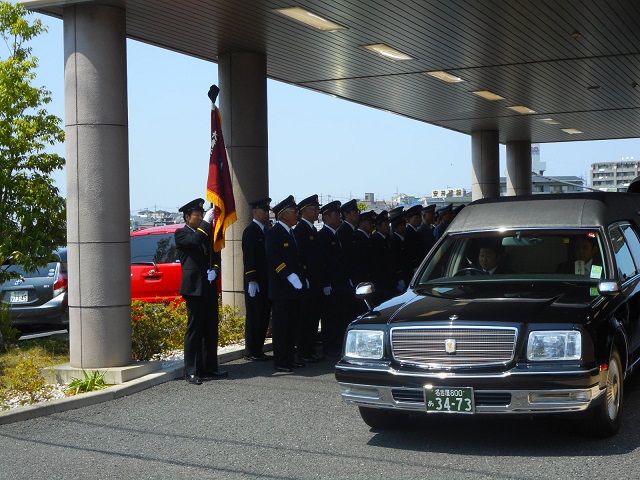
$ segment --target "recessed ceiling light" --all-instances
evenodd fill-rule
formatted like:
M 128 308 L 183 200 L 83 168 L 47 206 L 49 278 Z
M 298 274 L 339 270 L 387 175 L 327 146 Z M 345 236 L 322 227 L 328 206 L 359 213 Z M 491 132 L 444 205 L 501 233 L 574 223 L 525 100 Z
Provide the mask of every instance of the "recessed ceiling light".
M 287 8 L 275 9 L 275 11 L 305 24 L 326 32 L 330 32 L 340 30 L 345 30 L 346 27 L 333 22 L 311 12 L 300 7 L 291 7 Z
M 379 55 L 394 61 L 403 61 L 412 60 L 413 58 L 408 55 L 404 53 L 394 49 L 384 44 L 375 44 L 371 45 L 364 45 L 363 47 Z
M 492 92 L 485 90 L 481 90 L 471 92 L 479 96 L 488 100 L 496 101 L 499 100 L 504 100 L 504 97 L 501 96 Z
M 583 133 L 583 132 L 577 129 L 573 128 L 565 128 L 561 130 L 569 134 L 579 134 Z
M 527 107 L 523 106 L 508 106 L 507 108 L 522 114 L 529 114 L 536 113 L 535 111 Z
M 431 71 L 429 72 L 425 72 L 426 74 L 446 82 L 451 83 L 457 83 L 464 82 L 464 80 L 456 76 L 451 74 L 444 71 Z
M 545 118 L 541 119 L 537 119 L 540 121 L 547 124 L 552 125 L 556 125 L 560 123 L 561 122 L 556 121 L 551 118 Z

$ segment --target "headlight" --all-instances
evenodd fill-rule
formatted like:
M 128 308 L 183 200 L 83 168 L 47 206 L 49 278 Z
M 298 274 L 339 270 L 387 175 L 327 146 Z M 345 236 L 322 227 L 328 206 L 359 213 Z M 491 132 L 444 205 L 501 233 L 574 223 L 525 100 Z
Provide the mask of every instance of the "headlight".
M 528 360 L 537 361 L 576 360 L 581 360 L 581 333 L 578 331 L 535 331 L 530 333 L 528 341 L 527 352 L 527 356 Z
M 345 357 L 373 359 L 381 359 L 383 356 L 383 346 L 384 332 L 373 330 L 348 330 L 345 346 Z

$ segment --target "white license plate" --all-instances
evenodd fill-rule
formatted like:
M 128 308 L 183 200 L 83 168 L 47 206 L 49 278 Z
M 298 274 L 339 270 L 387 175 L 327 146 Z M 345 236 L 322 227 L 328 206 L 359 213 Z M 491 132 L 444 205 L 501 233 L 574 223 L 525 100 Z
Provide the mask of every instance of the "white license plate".
M 10 293 L 10 303 L 24 303 L 28 302 L 28 292 L 26 291 L 13 291 L 11 292 Z
M 429 385 L 425 387 L 425 402 L 427 412 L 464 413 L 471 414 L 475 411 L 473 388 L 469 387 L 437 387 Z

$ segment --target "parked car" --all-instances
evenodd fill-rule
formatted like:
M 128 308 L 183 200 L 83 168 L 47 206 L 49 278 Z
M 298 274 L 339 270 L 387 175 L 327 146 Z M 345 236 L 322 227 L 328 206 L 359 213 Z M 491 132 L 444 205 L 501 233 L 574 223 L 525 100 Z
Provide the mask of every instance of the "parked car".
M 182 228 L 185 224 L 171 224 L 173 225 L 159 226 L 133 231 L 130 236 L 131 246 L 131 270 L 132 300 L 139 300 L 148 302 L 171 301 L 181 298 L 179 293 L 182 277 L 181 265 L 177 256 L 174 234 L 177 229 Z
M 375 428 L 398 427 L 407 415 L 470 414 L 568 414 L 598 436 L 610 436 L 618 430 L 623 409 L 624 379 L 634 370 L 640 359 L 640 251 L 639 230 L 640 193 L 586 193 L 578 194 L 507 197 L 475 201 L 461 211 L 418 269 L 407 292 L 371 309 L 351 323 L 346 334 L 342 359 L 337 363 L 335 373 L 344 401 L 358 406 L 364 422 Z M 356 288 L 358 297 L 369 300 L 375 286 L 363 283 Z M 486 249 L 494 249 L 495 262 L 486 269 Z
M 32 272 L 28 272 L 20 265 L 13 265 L 7 264 L 3 266 L 7 271 L 17 273 L 19 277 L 10 279 L 2 284 L 0 288 L 0 297 L 3 303 L 9 305 L 12 325 L 18 327 L 45 324 L 69 325 L 68 303 L 67 248 L 61 248 L 54 252 L 52 257 L 48 264 Z

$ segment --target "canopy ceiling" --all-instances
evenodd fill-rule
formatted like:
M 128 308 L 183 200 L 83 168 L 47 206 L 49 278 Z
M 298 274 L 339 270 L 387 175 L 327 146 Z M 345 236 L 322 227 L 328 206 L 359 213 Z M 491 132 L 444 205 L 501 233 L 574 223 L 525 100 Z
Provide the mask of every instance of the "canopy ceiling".
M 214 62 L 220 54 L 243 51 L 266 53 L 268 77 L 463 133 L 479 130 L 499 130 L 500 142 L 525 140 L 538 143 L 640 137 L 640 0 L 292 0 L 127 0 L 127 34 L 130 38 Z M 296 5 L 347 28 L 326 33 L 278 13 L 275 9 Z M 61 17 L 63 5 L 83 1 L 53 2 L 38 0 L 21 2 L 35 11 Z M 385 44 L 413 58 L 406 61 L 391 61 L 362 47 L 371 44 Z M 449 83 L 427 75 L 427 71 L 445 71 L 465 81 Z M 470 92 L 486 89 L 505 98 L 498 101 L 489 101 Z M 523 114 L 512 111 L 507 106 L 526 106 L 536 113 Z M 583 133 L 568 134 L 562 128 L 577 129 Z M 558 124 L 544 123 L 546 118 Z

